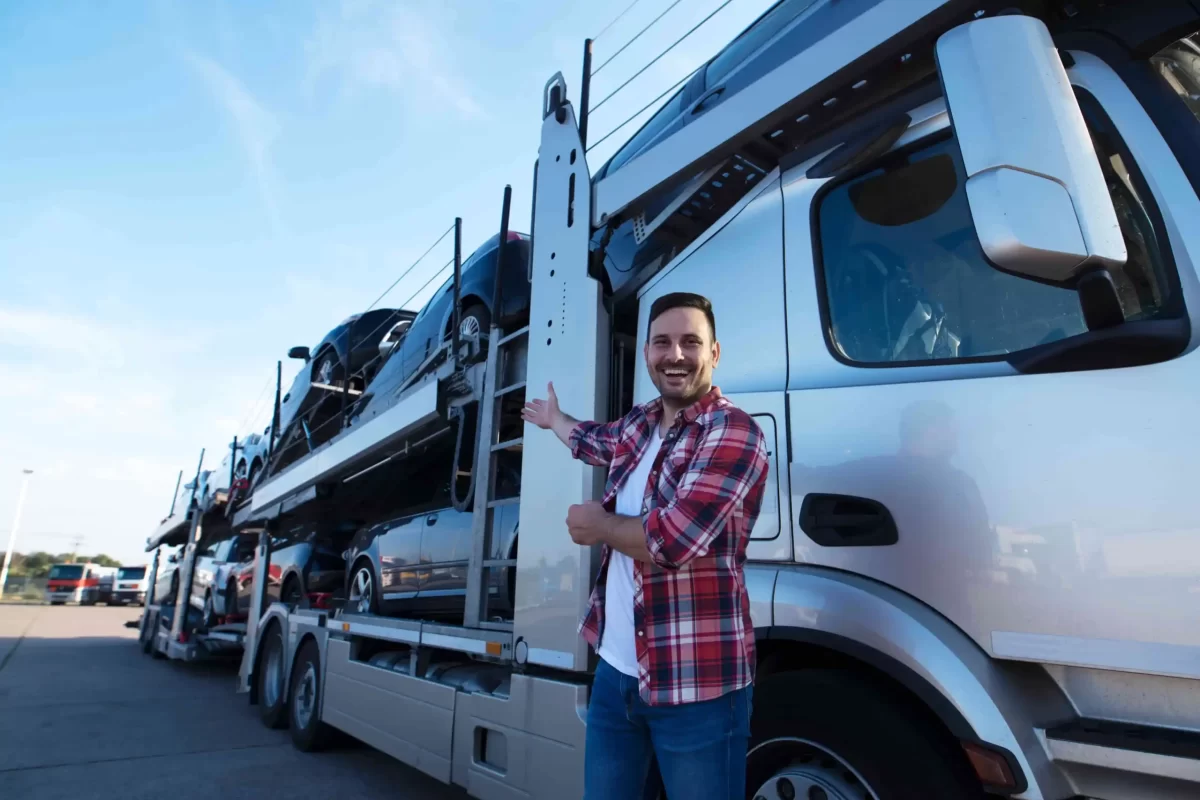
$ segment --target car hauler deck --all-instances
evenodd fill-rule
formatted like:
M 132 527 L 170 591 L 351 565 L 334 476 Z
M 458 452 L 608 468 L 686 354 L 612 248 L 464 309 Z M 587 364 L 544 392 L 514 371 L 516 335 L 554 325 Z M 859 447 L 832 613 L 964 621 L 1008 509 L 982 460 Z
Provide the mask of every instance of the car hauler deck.
M 190 661 L 212 656 L 237 656 L 241 651 L 246 625 L 242 623 L 206 625 L 199 611 L 190 601 L 199 544 L 205 534 L 212 536 L 230 532 L 226 515 L 228 491 L 214 491 L 198 503 L 196 498 L 204 455 L 202 451 L 187 507 L 177 511 L 173 502 L 171 511 L 147 540 L 145 551 L 154 553 L 146 589 L 146 600 L 140 622 L 139 637 L 144 652 L 171 659 Z M 183 545 L 170 588 L 163 602 L 158 600 L 159 563 L 164 548 Z
M 448 409 L 474 414 L 474 536 L 462 624 L 263 604 L 271 537 L 260 533 L 253 600 L 239 681 L 271 727 L 289 726 L 296 746 L 314 750 L 332 726 L 479 798 L 579 798 L 592 655 L 575 632 L 594 577 L 594 552 L 574 546 L 562 528 L 568 505 L 596 498 L 604 477 L 535 429 L 510 439 L 503 415 L 525 390 L 554 379 L 563 408 L 580 417 L 612 418 L 654 393 L 626 345 L 645 331 L 649 304 L 664 292 L 687 289 L 712 297 L 721 331 L 721 389 L 758 420 L 770 443 L 771 477 L 745 570 L 760 653 L 746 797 L 964 798 L 986 793 L 1029 799 L 1182 800 L 1200 792 L 1200 647 L 1195 623 L 1199 513 L 1185 469 L 1199 442 L 1194 324 L 1200 302 L 1197 119 L 1176 87 L 1200 78 L 1188 36 L 1200 28 L 1193 5 L 1022 5 L 1034 17 L 993 16 L 999 5 L 913 0 L 814 4 L 839 15 L 824 35 L 717 104 L 695 103 L 698 117 L 593 182 L 577 115 L 560 74 L 546 86 L 535 188 L 530 320 L 516 328 L 493 324 L 485 356 L 403 394 L 391 408 L 258 486 L 232 524 L 269 529 L 292 516 L 348 514 L 383 501 L 429 440 L 450 430 Z M 509 501 L 493 491 L 496 453 L 521 453 L 519 547 L 512 557 L 494 550 L 490 512 Z M 619 290 L 607 292 L 602 248 L 627 224 L 637 242 L 670 241 Z M 924 266 L 941 264 L 973 303 L 948 313 Z M 492 613 L 491 570 L 515 575 L 512 619 Z M 904 308 L 869 304 L 906 286 L 921 289 Z M 1137 436 L 1121 436 L 1113 418 L 1135 413 Z

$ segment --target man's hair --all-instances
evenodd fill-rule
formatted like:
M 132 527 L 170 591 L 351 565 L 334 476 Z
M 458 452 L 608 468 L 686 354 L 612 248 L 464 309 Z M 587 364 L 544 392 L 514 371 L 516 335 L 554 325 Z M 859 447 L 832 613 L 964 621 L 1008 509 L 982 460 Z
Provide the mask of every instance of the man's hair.
M 698 294 L 686 292 L 676 292 L 664 295 L 655 300 L 651 307 L 647 331 L 647 339 L 650 339 L 650 329 L 654 321 L 666 311 L 677 308 L 693 308 L 701 310 L 705 315 L 709 324 L 713 340 L 716 341 L 716 325 L 712 305 L 708 298 Z

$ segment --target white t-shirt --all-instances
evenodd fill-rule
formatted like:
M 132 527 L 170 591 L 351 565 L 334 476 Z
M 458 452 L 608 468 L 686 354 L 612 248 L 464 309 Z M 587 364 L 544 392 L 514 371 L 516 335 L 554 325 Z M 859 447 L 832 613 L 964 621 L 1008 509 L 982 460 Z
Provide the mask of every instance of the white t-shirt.
M 638 669 L 634 622 L 634 562 L 632 558 L 614 549 L 611 554 L 606 579 L 604 614 L 605 622 L 598 654 L 608 664 L 624 674 L 637 677 Z M 659 427 L 655 425 L 648 445 L 623 486 L 619 489 L 616 499 L 616 514 L 640 518 L 649 474 L 662 442 Z

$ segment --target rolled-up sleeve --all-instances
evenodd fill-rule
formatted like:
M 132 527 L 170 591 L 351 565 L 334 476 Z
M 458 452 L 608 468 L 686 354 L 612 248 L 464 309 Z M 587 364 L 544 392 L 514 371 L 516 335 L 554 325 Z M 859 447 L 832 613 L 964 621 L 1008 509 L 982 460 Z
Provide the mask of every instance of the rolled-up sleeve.
M 581 422 L 574 427 L 569 438 L 571 451 L 574 458 L 581 460 L 592 466 L 608 466 L 612 462 L 624 423 L 624 419 L 606 423 L 599 423 L 591 421 Z
M 765 482 L 769 464 L 763 434 L 753 418 L 743 412 L 719 412 L 699 440 L 696 452 L 671 501 L 663 507 L 654 509 L 643 518 L 648 550 L 655 563 L 666 569 L 680 569 L 693 559 L 707 554 L 714 539 L 725 529 L 730 518 L 753 489 Z

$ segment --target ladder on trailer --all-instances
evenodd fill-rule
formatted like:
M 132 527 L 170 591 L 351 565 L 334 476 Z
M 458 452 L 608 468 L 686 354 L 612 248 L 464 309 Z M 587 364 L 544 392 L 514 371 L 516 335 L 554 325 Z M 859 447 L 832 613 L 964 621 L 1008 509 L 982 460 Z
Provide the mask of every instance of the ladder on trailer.
M 528 340 L 529 324 L 506 333 L 501 320 L 501 293 L 504 257 L 508 235 L 511 198 L 511 186 L 506 186 L 504 193 L 495 289 L 492 306 L 494 310 L 489 337 L 490 341 L 485 368 L 483 389 L 478 403 L 475 459 L 473 470 L 476 482 L 474 501 L 472 551 L 469 558 L 464 619 L 464 627 L 511 631 L 513 622 L 494 620 L 491 613 L 492 577 L 500 570 L 514 569 L 517 561 L 508 554 L 495 558 L 497 509 L 519 503 L 519 496 L 503 498 L 495 496 L 498 483 L 498 460 L 503 452 L 521 451 L 523 436 L 501 440 L 502 408 L 506 402 L 524 401 L 526 384 L 523 364 L 513 356 L 519 346 Z

